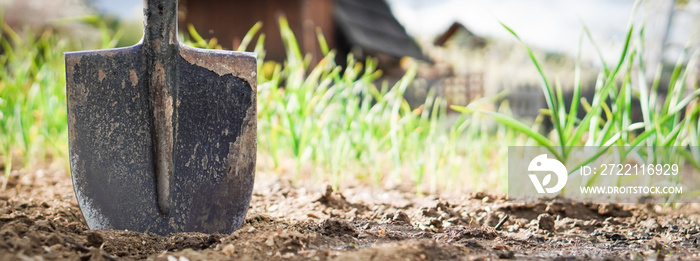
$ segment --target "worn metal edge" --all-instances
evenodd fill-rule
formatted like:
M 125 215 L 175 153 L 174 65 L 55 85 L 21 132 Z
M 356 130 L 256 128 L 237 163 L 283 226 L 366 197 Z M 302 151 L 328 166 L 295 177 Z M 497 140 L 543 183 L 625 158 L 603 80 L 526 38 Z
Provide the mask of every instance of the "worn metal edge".
M 188 63 L 202 67 L 210 70 L 221 76 L 229 74 L 244 80 L 251 86 L 253 93 L 257 93 L 257 57 L 255 53 L 247 52 L 230 51 L 210 49 L 203 49 L 191 47 L 180 43 L 180 54 Z M 201 59 L 198 56 L 204 54 L 209 58 L 213 57 L 217 59 Z

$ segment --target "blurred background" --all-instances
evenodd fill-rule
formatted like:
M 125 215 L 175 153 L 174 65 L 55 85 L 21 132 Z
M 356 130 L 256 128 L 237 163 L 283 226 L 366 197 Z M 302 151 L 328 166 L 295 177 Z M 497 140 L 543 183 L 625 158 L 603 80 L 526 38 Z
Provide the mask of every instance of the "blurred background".
M 533 0 L 529 1 L 425 0 L 330 0 L 258 1 L 254 2 L 213 0 L 202 1 L 180 0 L 180 29 L 186 34 L 191 24 L 204 39 L 216 38 L 223 49 L 236 49 L 247 31 L 258 21 L 263 21 L 268 60 L 283 61 L 287 55 L 278 31 L 277 19 L 282 15 L 287 17 L 300 42 L 302 52 L 311 54 L 315 63 L 323 57 L 316 38 L 316 29 L 320 28 L 331 48 L 338 50 L 337 60 L 342 66 L 346 54 L 352 52 L 359 58 L 366 56 L 379 57 L 387 79 L 401 77 L 406 68 L 399 63 L 402 57 L 411 57 L 423 62 L 419 80 L 406 97 L 415 105 L 423 101 L 428 89 L 436 88 L 454 104 L 463 105 L 474 99 L 496 94 L 506 89 L 530 89 L 541 81 L 525 52 L 513 52 L 519 48 L 517 41 L 500 23 L 505 24 L 518 33 L 522 40 L 544 56 L 544 66 L 554 77 L 571 78 L 571 67 L 580 49 L 586 84 L 591 85 L 602 62 L 593 45 L 578 46 L 585 25 L 605 59 L 615 59 L 623 45 L 635 1 L 628 0 L 558 1 Z M 86 15 L 99 15 L 112 30 L 121 29 L 117 46 L 129 46 L 139 41 L 142 31 L 142 0 L 111 1 L 107 0 L 30 0 L 26 1 L 2 0 L 0 6 L 5 12 L 5 21 L 13 28 L 69 27 L 74 36 L 99 41 L 99 34 L 79 23 L 69 23 L 64 20 Z M 658 63 L 672 68 L 681 52 L 697 39 L 700 21 L 700 2 L 691 0 L 644 0 L 632 19 L 644 22 L 646 77 L 651 81 Z M 544 106 L 544 100 L 524 111 L 523 116 L 535 116 L 538 106 Z

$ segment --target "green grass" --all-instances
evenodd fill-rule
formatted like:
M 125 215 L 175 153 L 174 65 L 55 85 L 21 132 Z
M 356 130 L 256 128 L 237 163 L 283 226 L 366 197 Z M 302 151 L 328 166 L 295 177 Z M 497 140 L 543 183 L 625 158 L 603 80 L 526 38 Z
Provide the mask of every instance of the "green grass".
M 377 61 L 371 58 L 359 63 L 352 55 L 347 57 L 347 66 L 343 68 L 335 64 L 335 51 L 329 49 L 323 34 L 316 34 L 324 56 L 319 63 L 311 67 L 311 56 L 301 54 L 295 35 L 283 17 L 279 22 L 280 32 L 288 56 L 283 63 L 265 61 L 264 34 L 258 36 L 254 50 L 258 55 L 258 157 L 264 171 L 283 175 L 289 172 L 294 180 L 312 179 L 317 182 L 328 182 L 336 187 L 351 180 L 374 184 L 411 184 L 417 193 L 468 187 L 478 189 L 494 188 L 494 184 L 505 184 L 505 165 L 495 159 L 505 159 L 508 141 L 514 141 L 516 136 L 500 128 L 496 135 L 490 135 L 479 115 L 461 117 L 449 121 L 445 101 L 431 93 L 420 108 L 411 109 L 404 97 L 404 93 L 416 75 L 417 66 L 410 68 L 401 80 L 392 86 L 380 81 L 382 72 L 377 69 Z M 190 26 L 187 44 L 201 48 L 219 48 L 216 39 L 205 40 Z M 262 25 L 258 22 L 246 35 L 238 49 L 244 51 L 252 42 Z
M 479 116 L 464 116 L 453 125 L 447 124 L 446 107 L 442 99 L 430 95 L 423 106 L 417 109 L 410 108 L 403 95 L 416 74 L 417 67 L 412 67 L 399 82 L 392 86 L 379 81 L 382 72 L 377 69 L 377 61 L 372 58 L 360 63 L 350 55 L 346 69 L 335 64 L 335 51 L 329 49 L 322 35 L 318 38 L 325 56 L 318 65 L 310 66 L 310 57 L 302 54 L 292 31 L 283 18 L 279 23 L 288 55 L 285 63 L 265 62 L 264 35 L 255 36 L 262 25 L 257 24 L 243 40 L 239 49 L 244 50 L 256 40 L 254 50 L 259 55 L 258 92 L 258 129 L 259 158 L 271 158 L 269 166 L 259 168 L 282 174 L 292 171 L 294 180 L 312 179 L 338 186 L 355 179 L 374 184 L 413 184 L 418 192 L 460 187 L 466 183 L 480 180 L 478 175 L 462 175 L 465 170 L 475 173 L 494 169 L 488 166 L 498 163 L 470 156 L 476 151 L 487 159 L 495 154 L 503 158 L 506 139 L 492 138 L 477 124 L 484 119 Z M 39 35 L 26 30 L 21 37 L 4 25 L 4 37 L 0 39 L 1 50 L 0 61 L 5 69 L 0 72 L 0 106 L 2 129 L 0 136 L 1 154 L 5 177 L 14 169 L 26 168 L 55 159 L 66 163 L 67 153 L 65 78 L 63 52 L 78 49 L 111 48 L 118 42 L 114 33 L 92 16 L 77 19 L 94 25 L 101 29 L 102 46 L 85 46 L 82 42 L 48 31 Z M 186 43 L 200 48 L 220 48 L 215 39 L 205 40 L 190 27 Z M 492 185 L 505 176 L 505 166 L 494 170 L 499 173 L 490 179 Z M 495 141 L 503 143 L 494 150 L 491 145 Z
M 464 140 L 464 133 L 469 124 L 462 119 L 456 124 L 446 127 L 446 107 L 443 100 L 430 94 L 423 106 L 412 110 L 404 98 L 404 93 L 416 75 L 416 66 L 409 69 L 404 77 L 393 86 L 379 82 L 381 74 L 374 59 L 367 59 L 363 64 L 349 55 L 346 69 L 334 64 L 335 52 L 327 49 L 323 35 L 318 36 L 325 56 L 316 66 L 309 68 L 310 57 L 302 55 L 293 33 L 283 18 L 280 22 L 281 33 L 288 55 L 284 64 L 273 64 L 268 73 L 259 73 L 258 84 L 258 144 L 262 152 L 271 158 L 275 169 L 280 168 L 284 158 L 294 158 L 293 167 L 296 179 L 312 178 L 316 180 L 327 181 L 336 186 L 349 179 L 359 179 L 376 184 L 410 179 L 418 192 L 425 190 L 433 192 L 440 188 L 447 187 L 464 168 L 459 167 L 470 152 L 460 145 L 473 142 Z M 265 64 L 264 55 L 260 55 L 259 64 Z M 478 136 L 480 130 L 472 130 L 473 138 Z M 310 174 L 302 171 L 305 167 L 311 169 Z M 261 40 L 255 50 L 262 50 Z
M 647 64 L 643 58 L 644 50 L 644 24 L 634 24 L 631 19 L 623 46 L 619 53 L 619 58 L 611 63 L 605 60 L 586 27 L 580 41 L 587 38 L 597 51 L 602 67 L 595 85 L 595 93 L 591 102 L 582 97 L 580 54 L 576 65 L 573 86 L 572 103 L 568 109 L 564 103 L 564 93 L 560 84 L 545 75 L 538 59 L 527 45 L 523 44 L 542 80 L 541 86 L 547 106 L 542 115 L 550 118 L 553 128 L 552 133 L 540 133 L 538 125 L 530 126 L 508 115 L 496 112 L 476 110 L 472 108 L 456 106 L 452 108 L 466 114 L 478 113 L 488 115 L 511 130 L 521 133 L 535 141 L 537 145 L 546 147 L 555 157 L 566 164 L 571 160 L 570 153 L 575 146 L 595 146 L 599 148 L 598 152 L 587 160 L 573 159 L 578 162 L 578 166 L 570 168 L 572 173 L 581 166 L 590 163 L 608 151 L 611 146 L 621 146 L 619 158 L 625 160 L 632 154 L 637 154 L 650 163 L 677 163 L 683 161 L 700 170 L 700 154 L 697 150 L 700 145 L 698 136 L 699 112 L 698 97 L 700 90 L 695 81 L 691 86 L 687 86 L 689 75 L 695 71 L 699 54 L 698 49 L 689 54 L 691 44 L 687 46 L 677 63 L 669 80 L 668 90 L 664 92 L 659 90 L 662 67 L 657 68 L 657 73 L 651 85 L 647 84 L 645 76 Z M 656 146 L 684 148 L 689 147 L 691 151 L 666 149 L 663 156 L 647 150 Z M 633 98 L 639 101 L 642 121 L 633 122 Z M 506 25 L 501 25 L 520 41 L 519 36 Z M 576 117 L 579 110 L 585 110 L 585 116 L 581 118 Z
M 0 150 L 5 177 L 0 189 L 4 189 L 8 176 L 13 168 L 13 164 L 18 164 L 22 167 L 34 164 L 48 157 L 65 158 L 67 149 L 66 109 L 65 102 L 65 74 L 63 68 L 63 57 L 60 51 L 67 48 L 68 42 L 57 39 L 51 31 L 46 31 L 39 35 L 28 32 L 21 36 L 2 23 L 2 29 L 3 35 L 0 39 L 0 64 L 4 69 L 0 71 Z
M 30 167 L 51 161 L 60 162 L 67 170 L 67 135 L 64 52 L 85 48 L 114 48 L 118 38 L 96 17 L 86 16 L 73 19 L 94 24 L 101 29 L 101 44 L 97 46 L 88 46 L 77 40 L 63 37 L 49 29 L 38 34 L 30 30 L 17 32 L 4 23 L 0 21 L 0 66 L 4 69 L 0 71 L 0 162 L 4 176 L 0 189 L 4 189 L 10 173 L 13 169 Z

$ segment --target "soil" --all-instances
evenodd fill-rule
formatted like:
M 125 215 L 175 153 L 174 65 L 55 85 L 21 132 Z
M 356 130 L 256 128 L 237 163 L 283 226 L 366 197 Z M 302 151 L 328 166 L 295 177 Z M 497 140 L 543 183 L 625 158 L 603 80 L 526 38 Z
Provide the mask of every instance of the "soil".
M 460 193 L 420 196 L 413 193 L 365 186 L 356 186 L 335 191 L 323 185 L 295 184 L 275 178 L 258 178 L 245 224 L 231 235 L 184 233 L 162 236 L 127 231 L 88 230 L 76 202 L 69 177 L 62 171 L 39 170 L 30 172 L 16 171 L 11 174 L 7 189 L 0 193 L 0 260 L 119 260 L 142 259 L 175 261 L 198 260 L 444 260 L 551 259 L 555 260 L 700 259 L 699 205 L 685 204 L 674 208 L 651 204 L 593 204 L 567 203 L 560 199 L 534 204 L 515 204 L 505 202 L 504 196 L 484 193 Z

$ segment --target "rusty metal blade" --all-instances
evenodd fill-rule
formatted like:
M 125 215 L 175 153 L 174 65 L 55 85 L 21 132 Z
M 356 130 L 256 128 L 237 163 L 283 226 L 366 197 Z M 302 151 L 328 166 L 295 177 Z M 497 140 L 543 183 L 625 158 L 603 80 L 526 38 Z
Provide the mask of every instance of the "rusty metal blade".
M 141 45 L 128 48 L 102 51 L 66 53 L 70 157 L 72 176 L 79 204 L 90 229 L 124 229 L 161 234 L 186 231 L 229 233 L 241 225 L 248 208 L 254 180 L 256 147 L 256 104 L 255 57 L 248 53 L 213 51 L 182 47 L 177 59 L 177 83 L 179 94 L 175 100 L 175 121 L 173 145 L 173 170 L 170 211 L 167 215 L 159 211 L 152 136 L 154 126 Z
M 88 226 L 93 229 L 123 229 L 161 234 L 180 232 L 230 233 L 241 225 L 248 208 L 254 182 L 256 154 L 256 57 L 251 53 L 205 50 L 187 47 L 178 42 L 176 31 L 177 2 L 173 0 L 146 0 L 144 37 L 141 43 L 129 48 L 84 52 L 66 53 L 66 68 L 70 164 L 76 196 Z

